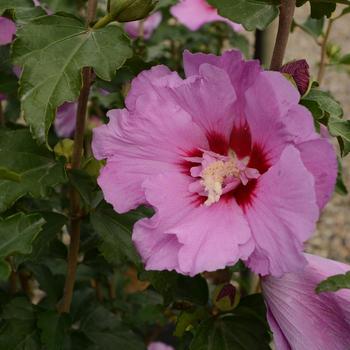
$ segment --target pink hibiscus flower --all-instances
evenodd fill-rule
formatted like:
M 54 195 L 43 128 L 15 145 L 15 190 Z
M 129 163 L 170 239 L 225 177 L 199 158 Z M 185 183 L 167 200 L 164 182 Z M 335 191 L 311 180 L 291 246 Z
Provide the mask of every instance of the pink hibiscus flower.
M 262 278 L 262 289 L 268 308 L 268 320 L 274 335 L 274 339 L 278 350 L 319 350 L 323 349 L 346 350 L 350 349 L 350 290 L 341 290 L 335 293 L 331 292 L 315 293 L 316 286 L 323 280 L 332 275 L 345 273 L 350 270 L 350 266 L 330 260 L 307 254 L 305 256 L 309 264 L 302 272 L 285 274 L 282 278 L 270 277 Z
M 336 155 L 330 143 L 315 132 L 312 117 L 308 110 L 298 104 L 300 96 L 297 89 L 279 72 L 263 72 L 257 61 L 243 61 L 240 51 L 230 51 L 220 56 L 184 53 L 185 80 L 164 66 L 157 66 L 140 74 L 133 82 L 126 100 L 126 109 L 109 111 L 110 123 L 94 129 L 93 150 L 96 159 L 107 159 L 107 164 L 101 171 L 98 181 L 106 200 L 121 214 L 142 204 L 154 207 L 157 213 L 151 218 L 138 221 L 134 227 L 133 240 L 148 269 L 154 270 L 173 269 L 180 273 L 192 275 L 205 271 L 211 271 L 233 264 L 242 258 L 257 273 L 278 275 L 305 267 L 306 261 L 302 253 L 303 243 L 312 234 L 320 210 L 328 200 L 333 190 L 337 171 Z
M 161 23 L 162 17 L 161 13 L 160 12 L 156 12 L 144 20 L 142 21 L 137 21 L 127 22 L 124 27 L 129 36 L 134 39 L 139 37 L 141 24 L 142 22 L 143 28 L 142 27 L 143 32 L 143 36 L 145 40 L 149 39 L 152 35 L 154 31 L 159 25 Z
M 54 124 L 55 129 L 56 133 L 59 137 L 70 138 L 74 133 L 75 129 L 77 108 L 78 106 L 77 102 L 66 102 L 57 109 L 57 113 Z
M 147 349 L 150 350 L 174 350 L 174 348 L 168 345 L 161 342 L 152 342 L 148 347 Z
M 16 33 L 16 26 L 14 22 L 9 19 L 5 17 L 0 17 L 0 45 L 6 45 L 12 42 L 13 38 Z
M 239 24 L 237 24 L 219 15 L 216 9 L 211 6 L 204 0 L 182 0 L 176 5 L 171 7 L 171 13 L 180 23 L 184 25 L 191 30 L 195 31 L 205 24 L 217 21 L 221 21 L 226 23 L 230 25 L 235 31 L 240 31 L 244 28 Z

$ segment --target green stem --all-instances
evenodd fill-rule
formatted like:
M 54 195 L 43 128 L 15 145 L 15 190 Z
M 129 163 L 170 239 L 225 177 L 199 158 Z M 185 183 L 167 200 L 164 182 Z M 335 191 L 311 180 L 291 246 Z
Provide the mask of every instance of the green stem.
M 324 76 L 326 63 L 327 49 L 328 40 L 329 38 L 333 23 L 334 20 L 333 19 L 329 19 L 326 31 L 322 42 L 321 51 L 321 56 L 319 69 L 318 73 L 318 77 L 317 79 L 319 84 L 321 84 Z
M 93 27 L 93 29 L 99 29 L 104 27 L 108 24 L 114 20 L 110 15 L 111 14 L 107 14 L 96 22 L 96 23 Z
M 5 125 L 5 120 L 2 106 L 2 102 L 0 100 L 0 127 L 6 126 Z

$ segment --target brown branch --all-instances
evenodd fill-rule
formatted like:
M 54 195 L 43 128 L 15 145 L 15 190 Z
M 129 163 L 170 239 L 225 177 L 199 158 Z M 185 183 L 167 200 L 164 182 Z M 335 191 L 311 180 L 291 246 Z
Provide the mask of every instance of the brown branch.
M 321 56 L 319 69 L 318 73 L 318 77 L 317 79 L 319 84 L 321 84 L 322 81 L 324 76 L 326 63 L 327 49 L 328 40 L 329 38 L 333 23 L 333 19 L 329 19 L 326 31 L 324 37 L 322 41 L 321 50 Z
M 80 232 L 81 214 L 80 197 L 78 192 L 73 188 L 71 188 L 70 195 L 70 210 L 71 214 L 70 225 L 70 235 L 71 239 L 69 248 L 67 272 L 65 282 L 63 298 L 58 308 L 59 312 L 64 313 L 69 313 L 73 294 L 77 268 L 80 242 Z M 87 107 L 91 83 L 92 77 L 92 70 L 88 67 L 84 67 L 82 74 L 83 85 L 79 96 L 74 139 L 74 146 L 72 160 L 72 169 L 79 169 L 80 167 L 83 148 Z M 87 21 L 88 26 L 94 19 L 97 5 L 97 0 L 88 0 Z
M 2 103 L 0 99 L 0 127 L 6 126 L 5 125 L 5 120 L 3 110 Z
M 281 68 L 283 61 L 292 22 L 295 10 L 296 0 L 281 0 L 281 5 L 280 10 L 278 31 L 277 34 L 275 45 L 271 62 L 270 69 L 277 71 Z

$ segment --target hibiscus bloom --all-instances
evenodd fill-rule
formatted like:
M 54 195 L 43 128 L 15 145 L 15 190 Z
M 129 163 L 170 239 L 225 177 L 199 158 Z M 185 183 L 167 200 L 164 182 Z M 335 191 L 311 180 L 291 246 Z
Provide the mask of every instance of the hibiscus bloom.
M 164 66 L 157 66 L 140 74 L 133 82 L 126 100 L 126 109 L 108 111 L 109 123 L 94 130 L 93 151 L 96 159 L 108 159 L 97 180 L 106 200 L 121 214 L 143 204 L 151 206 L 157 211 L 153 217 L 140 220 L 134 225 L 133 240 L 148 269 L 155 270 L 172 269 L 184 274 L 193 275 L 205 271 L 211 271 L 234 264 L 241 258 L 257 273 L 278 275 L 305 267 L 306 261 L 302 253 L 303 243 L 312 234 L 320 210 L 328 200 L 333 190 L 337 171 L 337 163 L 335 153 L 329 141 L 315 132 L 311 112 L 298 104 L 300 96 L 298 91 L 280 72 L 264 72 L 257 61 L 243 61 L 240 51 L 230 51 L 220 56 L 184 53 L 185 80 Z
M 315 288 L 319 283 L 331 275 L 342 274 L 350 270 L 350 266 L 327 259 L 307 254 L 305 256 L 309 264 L 302 272 L 285 274 L 282 278 L 278 278 L 269 276 L 262 279 L 262 287 L 268 310 L 268 320 L 274 335 L 274 339 L 278 350 L 322 350 L 326 349 L 339 350 L 348 350 L 350 346 L 350 290 L 342 290 L 335 292 L 324 292 L 316 295 Z
M 16 33 L 16 26 L 14 22 L 9 19 L 5 17 L 0 17 L 0 45 L 6 45 L 12 42 L 13 38 Z
M 170 10 L 172 15 L 182 24 L 191 30 L 195 31 L 205 24 L 217 21 L 221 21 L 226 23 L 232 27 L 236 31 L 240 31 L 243 29 L 241 25 L 233 22 L 219 15 L 216 9 L 208 4 L 205 0 L 182 0 L 176 5 L 172 6 Z
M 143 26 L 142 30 L 143 34 L 143 38 L 147 40 L 151 37 L 154 31 L 159 25 L 161 23 L 162 17 L 161 13 L 160 12 L 156 12 L 144 20 L 140 21 L 141 20 L 137 21 L 127 22 L 124 27 L 125 31 L 127 32 L 130 37 L 134 39 L 139 37 L 140 35 L 140 29 L 141 25 Z
M 54 124 L 55 129 L 56 133 L 59 137 L 69 138 L 74 134 L 76 121 L 76 116 L 78 104 L 77 102 L 66 102 L 57 109 L 57 113 Z
M 174 348 L 168 345 L 161 342 L 152 342 L 150 345 L 149 343 L 148 350 L 174 350 Z
M 77 102 L 66 102 L 58 108 L 54 124 L 55 131 L 58 136 L 62 138 L 71 138 L 74 134 L 76 123 L 76 116 L 77 112 L 78 104 Z M 96 116 L 91 116 L 88 120 L 88 124 L 87 126 L 91 129 L 98 126 L 102 125 L 101 119 Z

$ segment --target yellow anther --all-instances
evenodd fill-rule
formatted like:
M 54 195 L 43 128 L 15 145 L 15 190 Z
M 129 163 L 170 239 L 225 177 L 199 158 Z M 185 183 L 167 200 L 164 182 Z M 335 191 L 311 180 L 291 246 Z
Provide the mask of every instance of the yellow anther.
M 219 201 L 223 191 L 223 183 L 226 178 L 231 177 L 239 177 L 239 170 L 237 167 L 234 159 L 229 159 L 231 160 L 225 161 L 219 160 L 211 163 L 210 165 L 203 170 L 201 175 L 202 179 L 201 183 L 207 193 L 207 199 L 204 204 L 208 206 L 214 203 Z

